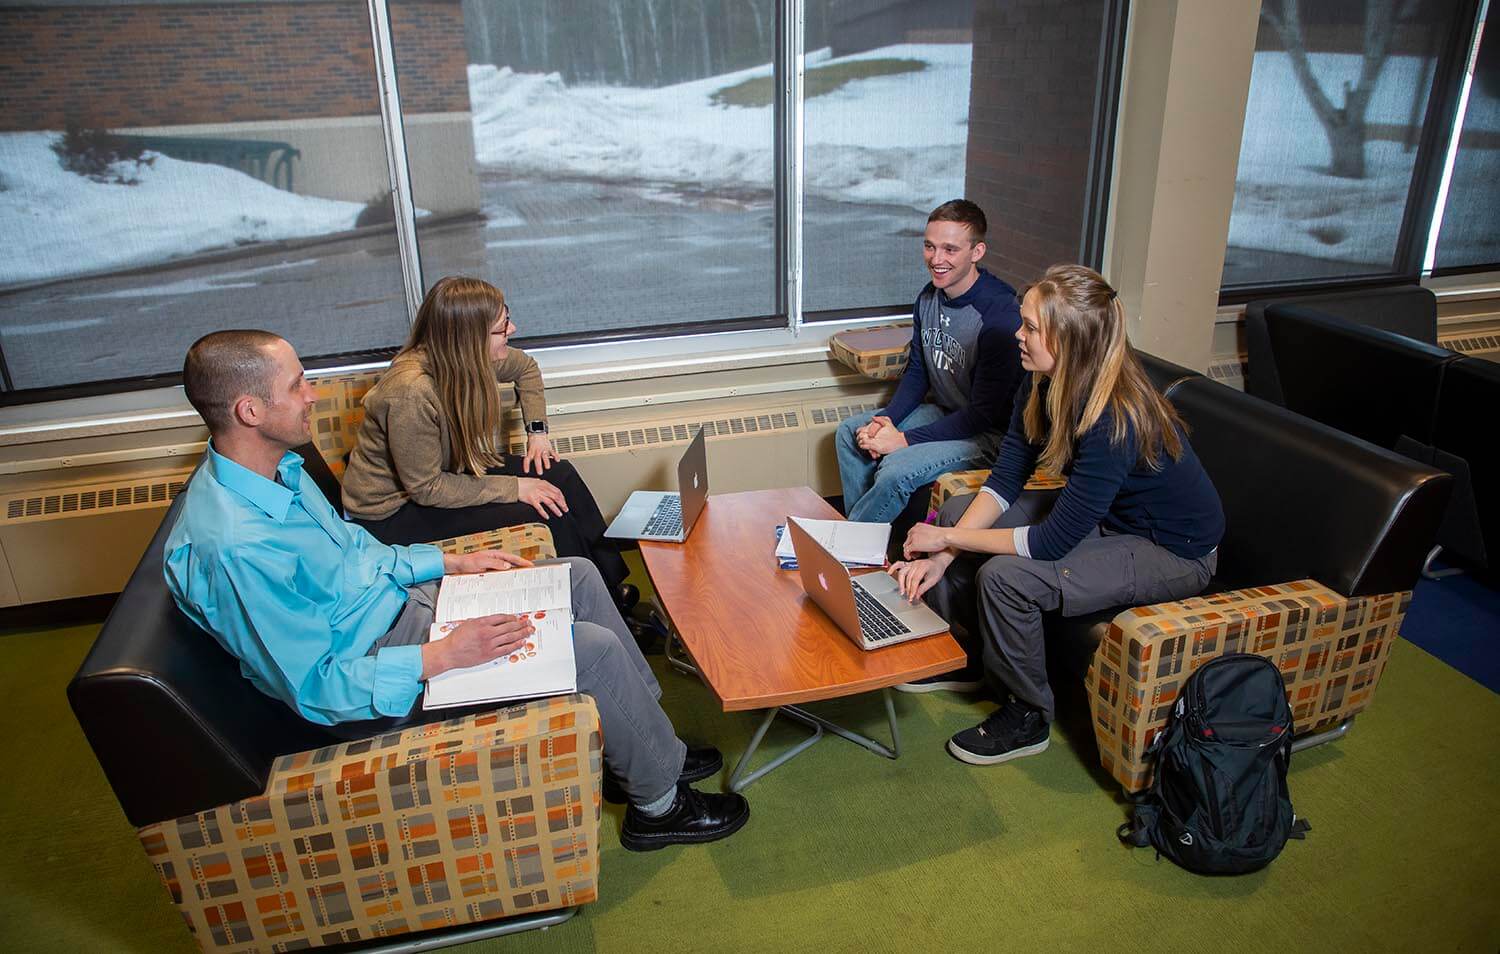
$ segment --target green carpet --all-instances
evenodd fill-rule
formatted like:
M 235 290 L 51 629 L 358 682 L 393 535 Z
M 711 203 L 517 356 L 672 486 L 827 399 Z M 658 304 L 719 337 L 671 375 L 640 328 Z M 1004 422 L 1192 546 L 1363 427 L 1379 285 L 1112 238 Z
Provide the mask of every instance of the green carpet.
M 633 855 L 618 847 L 619 808 L 605 806 L 600 900 L 559 928 L 468 945 L 465 951 L 686 951 L 1131 950 L 1496 951 L 1500 946 L 1500 908 L 1494 904 L 1500 877 L 1500 698 L 1409 643 L 1400 643 L 1372 706 L 1345 740 L 1294 756 L 1291 782 L 1295 806 L 1315 827 L 1306 842 L 1293 842 L 1268 870 L 1238 878 L 1204 879 L 1117 845 L 1112 831 L 1125 815 L 1116 791 L 1098 771 L 1092 741 L 1071 724 L 1061 726 L 1045 754 L 1007 766 L 974 769 L 952 760 L 941 748 L 946 736 L 982 716 L 982 705 L 954 694 L 897 697 L 904 755 L 892 763 L 832 737 L 748 789 L 754 814 L 745 830 L 721 844 Z M 64 687 L 93 639 L 95 626 L 0 636 L 0 692 L 11 701 L 0 718 L 0 811 L 11 847 L 0 861 L 0 951 L 190 951 L 195 949 L 116 804 L 67 706 Z M 719 713 L 708 691 L 690 678 L 665 674 L 667 708 L 684 735 L 717 743 L 732 760 L 742 749 L 758 717 Z M 822 706 L 835 719 L 878 738 L 886 733 L 879 696 Z M 800 737 L 792 726 L 768 736 L 772 752 Z

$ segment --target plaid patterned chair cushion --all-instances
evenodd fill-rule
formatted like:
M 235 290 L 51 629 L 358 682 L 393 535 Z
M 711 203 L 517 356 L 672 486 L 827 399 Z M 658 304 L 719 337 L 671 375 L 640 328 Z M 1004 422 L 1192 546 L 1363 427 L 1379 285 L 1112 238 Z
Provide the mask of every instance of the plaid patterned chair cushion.
M 312 382 L 317 398 L 311 420 L 312 437 L 334 476 L 341 480 L 364 417 L 362 399 L 379 378 L 379 371 L 371 371 L 315 378 Z
M 480 532 L 434 542 L 444 553 L 461 554 L 496 548 L 521 556 L 530 561 L 555 558 L 557 554 L 550 529 L 539 523 L 530 523 Z
M 860 374 L 874 379 L 885 380 L 900 378 L 906 367 L 912 331 L 909 325 L 884 325 L 841 332 L 830 339 L 829 348 L 831 357 Z
M 1330 728 L 1363 710 L 1370 703 L 1411 598 L 1409 591 L 1348 599 L 1314 580 L 1300 581 L 1232 591 L 1128 610 L 1116 616 L 1095 652 L 1085 680 L 1102 765 L 1129 792 L 1139 791 L 1150 782 L 1150 767 L 1143 754 L 1163 728 L 1181 687 L 1193 670 L 1210 659 L 1233 651 L 1256 653 L 1276 662 L 1285 680 L 1298 736 Z
M 191 932 L 204 951 L 270 951 L 388 938 L 413 932 L 579 905 L 596 899 L 602 741 L 596 707 L 589 697 L 571 694 L 282 757 L 276 760 L 264 795 L 140 829 L 138 837 Z
M 947 501 L 953 497 L 976 493 L 989 475 L 989 470 L 972 470 L 947 473 L 941 476 L 934 482 L 930 507 L 931 514 L 936 514 Z M 1044 490 L 1059 489 L 1066 485 L 1066 478 L 1054 475 L 1038 469 L 1024 486 L 1024 490 Z

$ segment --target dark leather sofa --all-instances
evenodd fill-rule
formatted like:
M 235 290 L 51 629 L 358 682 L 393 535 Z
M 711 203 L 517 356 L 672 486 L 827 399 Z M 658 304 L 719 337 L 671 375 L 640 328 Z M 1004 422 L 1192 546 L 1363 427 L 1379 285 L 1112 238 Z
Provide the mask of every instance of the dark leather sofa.
M 1268 308 L 1279 305 L 1297 305 L 1340 318 L 1352 323 L 1387 331 L 1435 346 L 1437 342 L 1437 311 L 1435 295 L 1428 289 L 1415 285 L 1408 285 L 1256 300 L 1246 304 L 1244 324 L 1249 367 L 1245 384 L 1246 392 L 1277 404 L 1284 404 L 1279 373 L 1269 338 L 1265 315 Z
M 1500 545 L 1500 486 L 1496 473 L 1492 409 L 1500 405 L 1500 378 L 1496 365 L 1390 331 L 1358 324 L 1306 305 L 1276 304 L 1264 310 L 1264 321 L 1269 355 L 1277 370 L 1282 403 L 1293 411 L 1455 475 L 1453 496 L 1437 538 L 1446 552 L 1476 570 L 1486 569 Z
M 1277 662 L 1287 683 L 1300 746 L 1337 738 L 1371 699 L 1453 485 L 1451 475 L 1217 382 L 1179 365 L 1140 352 L 1147 375 L 1186 421 L 1192 445 L 1220 494 L 1227 520 L 1217 572 L 1205 595 L 1146 607 L 1120 607 L 1081 617 L 1047 616 L 1048 665 L 1063 724 L 1087 712 L 1104 769 L 1127 791 L 1140 790 L 1150 777 L 1144 750 L 1165 723 L 1181 682 L 1204 660 L 1228 652 L 1257 652 Z M 975 490 L 988 472 L 976 471 L 939 482 L 950 494 Z
M 264 950 L 361 942 L 420 931 L 429 923 L 459 925 L 457 941 L 560 922 L 596 896 L 600 769 L 598 721 L 593 701 L 582 695 L 562 696 L 363 739 L 308 723 L 242 677 L 238 662 L 178 610 L 163 581 L 163 550 L 184 498 L 178 494 L 66 692 L 75 714 L 104 773 L 190 931 L 205 950 Z M 505 852 L 535 851 L 541 863 L 525 875 L 517 865 L 480 890 L 465 885 L 465 904 L 449 901 L 444 878 L 457 878 L 463 850 L 489 849 L 487 838 L 454 835 L 452 844 L 435 835 L 419 847 L 407 842 L 432 806 L 430 784 L 466 757 L 480 764 L 547 764 L 553 780 L 480 772 L 452 808 L 469 807 L 480 821 L 509 804 L 552 804 L 567 778 L 565 796 L 578 810 L 561 819 L 580 856 L 554 864 L 545 831 L 505 846 Z M 314 481 L 336 501 L 339 485 L 312 444 L 298 448 Z M 361 854 L 356 831 L 382 832 L 371 853 Z M 406 862 L 418 851 L 431 859 L 414 883 Z M 373 891 L 363 906 L 342 903 L 360 891 Z M 535 556 L 552 555 L 502 541 L 507 548 Z M 268 873 L 257 868 L 267 857 L 281 870 Z

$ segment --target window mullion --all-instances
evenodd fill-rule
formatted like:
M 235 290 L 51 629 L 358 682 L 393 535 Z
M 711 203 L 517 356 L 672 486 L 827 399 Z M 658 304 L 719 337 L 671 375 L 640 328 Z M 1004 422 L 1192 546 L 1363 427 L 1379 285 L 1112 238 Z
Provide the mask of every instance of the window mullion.
M 407 153 L 387 0 L 366 0 L 369 12 L 388 169 L 397 241 L 409 322 L 413 322 L 423 294 L 423 288 Z
M 777 42 L 773 67 L 775 98 L 775 178 L 777 271 L 778 281 L 777 308 L 786 315 L 789 329 L 798 334 L 802 324 L 802 229 L 804 166 L 804 109 L 803 100 L 805 0 L 781 0 L 777 8 Z

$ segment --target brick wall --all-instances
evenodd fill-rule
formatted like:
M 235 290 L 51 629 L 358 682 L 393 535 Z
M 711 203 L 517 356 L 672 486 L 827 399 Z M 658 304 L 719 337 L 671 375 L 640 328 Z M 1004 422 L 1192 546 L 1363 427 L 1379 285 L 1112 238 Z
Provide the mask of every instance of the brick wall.
M 72 118 L 89 127 L 126 127 L 373 115 L 379 112 L 368 16 L 363 2 L 334 2 L 0 8 L 0 131 L 60 129 Z M 459 0 L 394 0 L 391 7 L 403 106 L 407 112 L 463 111 L 469 109 L 463 20 Z
M 1014 284 L 1033 281 L 1051 264 L 1077 260 L 1082 229 L 1100 35 L 1105 4 L 1102 0 L 1079 0 L 1063 4 L 1045 0 L 978 0 L 975 9 L 970 119 L 966 166 L 966 196 L 984 208 L 990 224 L 985 267 Z

